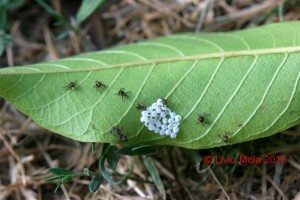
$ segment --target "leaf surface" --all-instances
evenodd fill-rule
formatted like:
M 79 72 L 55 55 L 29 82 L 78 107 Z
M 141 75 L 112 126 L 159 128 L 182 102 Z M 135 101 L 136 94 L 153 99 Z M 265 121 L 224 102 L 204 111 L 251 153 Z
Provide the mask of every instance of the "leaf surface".
M 162 145 L 171 145 L 194 149 L 207 148 L 246 141 L 271 135 L 299 123 L 300 111 L 299 107 L 300 97 L 299 91 L 300 63 L 300 22 L 287 22 L 250 29 L 228 33 L 188 33 L 166 36 L 131 45 L 127 45 L 44 63 L 12 68 L 5 68 L 0 70 L 0 95 L 45 128 L 57 133 L 76 140 L 90 142 L 121 143 L 131 145 L 139 144 Z M 168 106 L 173 111 L 182 116 L 180 131 L 175 139 L 165 136 L 161 136 L 150 131 L 140 122 L 141 112 L 135 108 L 138 103 L 149 106 L 162 96 L 168 100 Z M 113 126 L 121 126 L 128 138 L 127 142 L 122 142 L 118 136 L 109 132 Z M 129 92 L 129 98 L 122 98 L 116 94 L 122 88 Z M 197 123 L 198 116 L 206 112 L 206 124 Z M 229 141 L 227 144 L 221 139 L 225 132 L 229 132 Z M 95 81 L 100 81 L 107 87 L 95 88 Z M 66 89 L 70 82 L 76 82 L 76 89 Z

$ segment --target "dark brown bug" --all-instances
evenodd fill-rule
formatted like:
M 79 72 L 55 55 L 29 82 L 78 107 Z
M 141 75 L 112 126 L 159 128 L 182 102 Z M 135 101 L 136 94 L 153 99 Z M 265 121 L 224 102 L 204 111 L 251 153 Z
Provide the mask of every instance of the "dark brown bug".
M 116 128 L 118 128 L 114 126 L 114 128 L 113 126 L 109 132 L 112 134 L 114 134 L 116 132 Z
M 107 86 L 100 81 L 95 81 L 95 85 L 94 86 L 98 92 L 101 88 L 106 88 Z
M 122 88 L 114 95 L 118 95 L 122 97 L 122 101 L 124 97 L 126 98 L 130 98 L 129 97 L 128 93 L 130 93 L 130 91 L 126 91 L 125 88 Z
M 208 124 L 206 117 L 210 114 L 203 113 L 202 115 L 198 114 L 198 118 L 197 119 L 198 123 L 202 124 L 204 126 L 206 124 Z
M 125 134 L 124 136 L 123 129 L 122 127 L 112 127 L 112 130 L 111 128 L 110 133 L 114 134 L 118 134 L 116 135 L 124 142 L 128 141 L 127 140 L 127 136 Z
M 138 103 L 136 107 L 137 109 L 142 111 L 147 109 L 146 106 L 142 105 L 144 104 Z
M 74 82 L 70 82 L 67 86 L 63 87 L 67 90 L 75 90 L 79 87 L 77 83 L 76 82 L 75 80 Z
M 221 135 L 217 135 L 221 138 L 222 141 L 226 143 L 231 143 L 229 141 L 229 137 L 230 133 L 226 131 L 226 132 Z
M 161 98 L 163 105 L 167 105 L 167 99 Z
M 293 110 L 289 112 L 289 115 L 291 115 L 296 111 L 294 110 Z

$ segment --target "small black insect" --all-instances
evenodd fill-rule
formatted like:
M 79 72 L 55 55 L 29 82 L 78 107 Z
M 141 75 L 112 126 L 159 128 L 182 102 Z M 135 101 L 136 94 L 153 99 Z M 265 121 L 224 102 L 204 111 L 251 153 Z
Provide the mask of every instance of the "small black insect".
M 63 87 L 67 90 L 75 90 L 79 87 L 77 83 L 76 82 L 75 80 L 74 82 L 70 82 L 67 86 Z
M 112 130 L 111 128 L 110 133 L 114 134 L 118 134 L 116 135 L 124 142 L 128 141 L 127 140 L 127 136 L 125 134 L 124 136 L 123 129 L 122 127 L 112 127 Z
M 93 124 L 92 125 L 92 129 L 98 131 L 100 130 Z
M 123 135 L 119 135 L 119 139 L 120 138 L 122 142 L 126 142 L 127 140 L 127 136 Z
M 167 105 L 167 99 L 161 98 L 163 105 Z
M 127 91 L 126 93 L 125 88 L 121 88 L 115 95 L 118 95 L 122 97 L 122 101 L 124 97 L 129 98 L 128 92 L 129 94 L 130 92 L 131 91 Z
M 296 111 L 294 110 L 293 110 L 289 112 L 289 115 L 291 115 Z
M 136 107 L 137 109 L 142 111 L 147 109 L 146 106 L 142 105 L 144 104 L 138 103 Z
M 202 115 L 198 114 L 198 120 L 197 118 L 198 123 L 202 124 L 204 126 L 206 124 L 208 124 L 206 117 L 207 116 L 210 114 L 203 113 Z
M 221 135 L 217 135 L 221 138 L 222 141 L 226 143 L 231 143 L 229 141 L 229 137 L 230 133 L 226 131 L 226 132 Z
M 114 128 L 113 126 L 109 132 L 112 134 L 114 134 L 116 131 L 117 127 L 115 125 Z
M 95 85 L 94 86 L 98 92 L 101 88 L 106 88 L 107 86 L 100 81 L 95 81 Z

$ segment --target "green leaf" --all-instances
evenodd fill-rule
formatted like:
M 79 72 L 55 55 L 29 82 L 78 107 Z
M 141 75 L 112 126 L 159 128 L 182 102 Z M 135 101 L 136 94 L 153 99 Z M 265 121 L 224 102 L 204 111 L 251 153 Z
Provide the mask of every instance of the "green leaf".
M 57 185 L 54 191 L 54 193 L 56 193 L 60 187 L 60 186 L 64 183 L 60 182 L 58 183 L 57 184 Z
M 50 6 L 43 0 L 35 0 L 40 6 L 46 10 L 49 14 L 54 15 L 59 15 L 59 13 L 58 13 Z
M 157 148 L 155 146 L 151 145 L 135 145 L 133 146 L 125 147 L 121 148 L 117 151 L 119 154 L 128 155 L 153 155 L 157 153 Z
M 117 165 L 120 157 L 120 155 L 121 154 L 117 153 L 118 148 L 116 146 L 112 145 L 110 146 L 109 147 L 107 153 L 107 157 L 106 159 L 109 166 L 114 172 L 115 170 Z
M 102 175 L 104 179 L 112 185 L 116 185 L 118 184 L 114 181 L 113 180 L 107 171 L 104 165 L 106 157 L 107 157 L 107 153 L 109 146 L 109 144 L 104 144 L 101 154 L 101 156 L 99 162 L 99 168 Z
M 269 136 L 299 123 L 300 119 L 300 82 L 300 22 L 287 22 L 227 33 L 188 33 L 172 35 L 158 38 L 135 44 L 111 48 L 104 51 L 89 53 L 54 61 L 21 67 L 5 68 L 0 70 L 0 95 L 39 124 L 52 131 L 75 140 L 87 142 L 118 143 L 126 145 L 170 145 L 183 147 L 191 149 L 200 149 L 232 144 Z M 180 130 L 175 140 L 149 131 L 140 121 L 141 113 L 135 106 L 139 103 L 149 106 L 160 97 L 166 98 L 168 107 L 183 117 L 179 126 Z M 115 126 L 123 127 L 122 135 L 127 137 L 127 141 L 123 142 L 118 134 L 109 132 Z M 129 92 L 129 99 L 115 94 L 122 88 Z M 198 115 L 206 114 L 205 124 L 197 123 Z M 107 87 L 95 88 L 95 81 L 100 81 Z M 225 132 L 228 132 L 228 141 L 224 143 L 224 136 Z M 74 87 L 68 87 L 71 82 L 75 82 Z
M 71 28 L 69 23 L 67 19 L 63 15 L 59 13 L 49 5 L 43 0 L 35 0 L 36 2 L 37 3 L 43 8 L 57 20 L 55 23 L 57 25 L 64 25 L 69 28 Z
M 163 183 L 162 183 L 158 170 L 155 165 L 153 161 L 150 157 L 145 157 L 144 159 L 144 163 L 146 167 L 151 175 L 156 186 L 163 198 L 164 199 L 166 199 L 166 195 Z
M 65 175 L 59 175 L 57 176 L 56 176 L 46 179 L 46 182 L 52 182 L 56 180 L 61 179 L 65 177 Z
M 10 35 L 8 34 L 3 34 L 2 37 L 3 41 L 5 45 L 12 45 L 12 40 Z
M 63 176 L 72 175 L 76 175 L 76 173 L 70 170 L 61 168 L 49 168 L 48 170 L 53 173 L 57 175 L 65 175 Z
M 56 39 L 56 40 L 60 40 L 64 39 L 68 36 L 69 32 L 69 30 L 66 30 L 64 31 L 57 36 Z
M 8 3 L 7 7 L 10 9 L 16 9 L 22 6 L 23 4 L 24 6 L 25 0 L 10 0 Z
M 61 182 L 64 183 L 70 182 L 74 177 L 75 176 L 69 175 L 68 175 L 64 177 Z
M 7 11 L 5 6 L 3 5 L 1 6 L 0 4 L 0 37 L 1 35 L 1 30 L 4 30 L 6 28 L 7 24 Z
M 6 8 L 9 3 L 9 0 L 4 0 L 0 1 L 0 6 L 5 6 Z
M 94 175 L 89 185 L 89 191 L 91 192 L 95 192 L 100 186 L 103 180 L 102 177 L 101 177 L 98 175 L 95 176 Z
M 1 57 L 4 52 L 4 50 L 5 46 L 3 41 L 0 37 L 0 55 Z
M 83 171 L 84 175 L 91 176 L 94 174 L 87 168 L 84 168 Z
M 77 11 L 76 20 L 79 26 L 79 24 L 80 24 L 88 17 L 102 4 L 107 0 L 83 0 L 78 12 Z
M 59 176 L 55 176 L 51 178 L 49 178 L 45 181 L 47 182 L 51 182 L 58 179 L 61 179 L 61 181 L 57 183 L 57 185 L 54 192 L 56 193 L 61 185 L 64 183 L 70 182 L 75 176 L 73 175 L 57 175 Z M 53 169 L 55 168 L 50 168 Z

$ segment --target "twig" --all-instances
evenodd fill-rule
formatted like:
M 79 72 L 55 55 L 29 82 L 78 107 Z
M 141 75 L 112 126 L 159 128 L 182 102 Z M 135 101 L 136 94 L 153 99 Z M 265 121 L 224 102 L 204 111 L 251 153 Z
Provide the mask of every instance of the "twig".
M 214 0 L 206 0 L 204 9 L 203 10 L 201 13 L 199 20 L 196 26 L 195 32 L 200 32 L 201 29 L 204 23 L 208 13 L 211 8 L 212 4 L 213 4 Z
M 273 180 L 261 170 L 258 166 L 254 166 L 256 170 L 262 174 L 272 185 L 277 191 L 281 196 L 283 200 L 287 200 L 287 198 L 284 194 L 283 192 Z
M 64 185 L 62 184 L 60 187 L 63 192 L 64 195 L 66 200 L 70 200 L 69 194 L 68 193 Z
M 10 145 L 8 141 L 6 141 L 5 137 L 3 135 L 3 131 L 4 130 L 0 129 L 0 139 L 1 139 L 8 150 L 15 159 L 18 162 L 21 175 L 22 181 L 22 183 L 25 187 L 26 183 L 25 172 L 23 164 L 20 158 L 19 157 L 14 151 Z
M 211 168 L 208 168 L 209 171 L 212 176 L 219 186 L 228 200 L 230 200 L 230 197 L 229 196 L 222 185 L 221 184 L 215 175 Z
M 250 19 L 258 16 L 259 14 L 266 13 L 277 7 L 282 4 L 285 0 L 267 0 L 269 1 L 264 1 L 263 3 L 249 7 L 249 8 L 241 10 L 240 12 L 234 12 L 224 16 L 216 17 L 214 21 L 214 26 L 218 27 L 218 26 L 231 23 L 232 22 L 237 22 L 240 24 Z
M 179 178 L 179 177 L 176 166 L 177 166 L 176 164 L 171 150 L 168 151 L 169 157 L 171 160 L 171 165 L 172 165 L 171 167 L 174 174 L 175 179 L 178 185 L 185 190 L 185 192 L 189 195 L 190 199 L 194 199 L 190 192 L 189 191 L 181 182 Z

